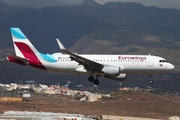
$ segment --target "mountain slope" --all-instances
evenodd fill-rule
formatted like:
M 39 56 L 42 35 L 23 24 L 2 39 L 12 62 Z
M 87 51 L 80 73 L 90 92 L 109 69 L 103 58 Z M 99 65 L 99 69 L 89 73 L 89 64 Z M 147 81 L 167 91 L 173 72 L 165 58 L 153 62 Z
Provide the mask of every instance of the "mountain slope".
M 59 52 L 58 46 L 55 40 L 58 37 L 64 44 L 68 48 L 74 52 L 80 53 L 109 54 L 151 54 L 161 56 L 165 58 L 176 66 L 176 71 L 179 71 L 180 65 L 180 33 L 179 35 L 180 27 L 180 11 L 169 9 L 163 9 L 155 7 L 146 7 L 140 4 L 130 3 L 108 3 L 103 6 L 92 1 L 86 1 L 85 3 L 77 6 L 63 7 L 49 7 L 41 9 L 26 9 L 22 8 L 14 9 L 15 11 L 8 15 L 4 11 L 3 15 L 0 12 L 0 18 L 5 14 L 7 15 L 5 18 L 0 20 L 0 38 L 1 46 L 0 51 L 2 63 L 1 61 L 2 74 L 6 76 L 0 79 L 0 80 L 9 81 L 12 79 L 15 81 L 19 81 L 15 73 L 11 68 L 12 64 L 4 62 L 5 58 L 5 52 L 11 52 L 9 48 L 13 49 L 11 37 L 9 31 L 9 27 L 20 27 L 25 34 L 39 51 L 44 52 Z M 29 70 L 29 68 L 21 67 L 15 65 L 16 71 L 20 71 L 21 80 L 24 79 L 40 79 L 41 82 L 49 82 L 50 77 L 56 82 L 62 77 L 65 79 L 74 79 L 74 77 L 65 78 L 66 75 L 56 75 L 49 73 L 39 73 L 38 70 Z M 148 76 L 132 76 L 130 75 L 127 82 L 124 82 L 124 85 L 141 86 L 148 86 Z M 172 73 L 167 75 L 165 82 L 162 74 L 155 78 L 158 84 L 153 87 L 165 87 L 160 85 L 161 81 L 165 85 L 170 81 L 174 81 L 172 86 L 177 86 L 176 80 L 178 80 L 179 73 Z M 118 87 L 117 82 L 113 82 L 109 80 L 101 78 L 105 83 L 102 82 L 103 85 L 115 84 L 116 88 Z M 86 82 L 87 76 L 83 77 L 77 77 L 77 81 L 81 81 L 87 84 Z M 4 65 L 9 68 L 4 70 Z M 32 72 L 32 77 L 27 75 Z

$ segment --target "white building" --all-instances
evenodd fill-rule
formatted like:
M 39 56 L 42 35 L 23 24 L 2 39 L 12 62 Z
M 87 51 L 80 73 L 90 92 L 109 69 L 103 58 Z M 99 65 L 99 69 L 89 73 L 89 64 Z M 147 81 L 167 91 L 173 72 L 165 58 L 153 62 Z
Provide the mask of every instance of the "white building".
M 0 116 L 0 120 L 94 120 L 90 118 L 85 118 L 84 115 L 80 114 L 75 114 L 61 113 L 45 112 L 36 112 L 20 111 L 8 111 L 6 112 Z
M 173 116 L 168 119 L 170 120 L 180 120 L 180 117 L 176 116 Z
M 24 93 L 23 95 L 23 99 L 25 97 L 31 97 L 31 94 L 27 93 Z

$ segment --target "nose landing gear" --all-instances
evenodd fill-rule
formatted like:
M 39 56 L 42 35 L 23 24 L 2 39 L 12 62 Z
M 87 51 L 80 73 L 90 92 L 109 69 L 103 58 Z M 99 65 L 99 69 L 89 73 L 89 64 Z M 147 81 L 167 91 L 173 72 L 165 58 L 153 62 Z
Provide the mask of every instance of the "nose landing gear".
M 153 82 L 152 75 L 149 75 L 149 83 L 152 84 L 153 84 Z

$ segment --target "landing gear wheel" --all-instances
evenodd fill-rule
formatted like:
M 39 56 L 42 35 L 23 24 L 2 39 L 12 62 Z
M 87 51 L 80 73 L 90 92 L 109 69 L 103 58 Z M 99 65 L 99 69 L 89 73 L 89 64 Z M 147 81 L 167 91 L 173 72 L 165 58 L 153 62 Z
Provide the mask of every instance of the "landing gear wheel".
M 94 78 L 95 77 L 91 76 L 87 79 L 91 82 L 94 82 Z
M 99 85 L 99 80 L 97 79 L 95 79 L 94 82 L 95 85 Z
M 152 84 L 153 84 L 153 80 L 150 80 L 149 83 Z
M 153 84 L 153 82 L 152 75 L 149 75 L 149 83 L 152 84 Z

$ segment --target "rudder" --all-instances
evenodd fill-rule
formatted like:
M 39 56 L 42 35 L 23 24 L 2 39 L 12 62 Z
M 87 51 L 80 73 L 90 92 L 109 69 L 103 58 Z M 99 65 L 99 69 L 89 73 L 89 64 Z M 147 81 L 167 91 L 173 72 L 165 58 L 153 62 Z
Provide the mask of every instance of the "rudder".
M 40 60 L 38 56 L 39 56 L 40 53 L 38 52 L 28 39 L 19 28 L 10 28 L 11 33 L 13 41 L 15 52 L 16 56 L 10 55 L 8 55 L 7 60 L 23 65 L 26 65 L 27 64 L 33 67 L 38 68 L 43 70 L 47 70 L 46 69 Z
M 27 59 L 34 58 L 38 57 L 36 55 L 38 52 L 28 39 L 19 28 L 10 28 L 11 33 L 13 41 L 14 48 L 15 50 L 16 56 Z

